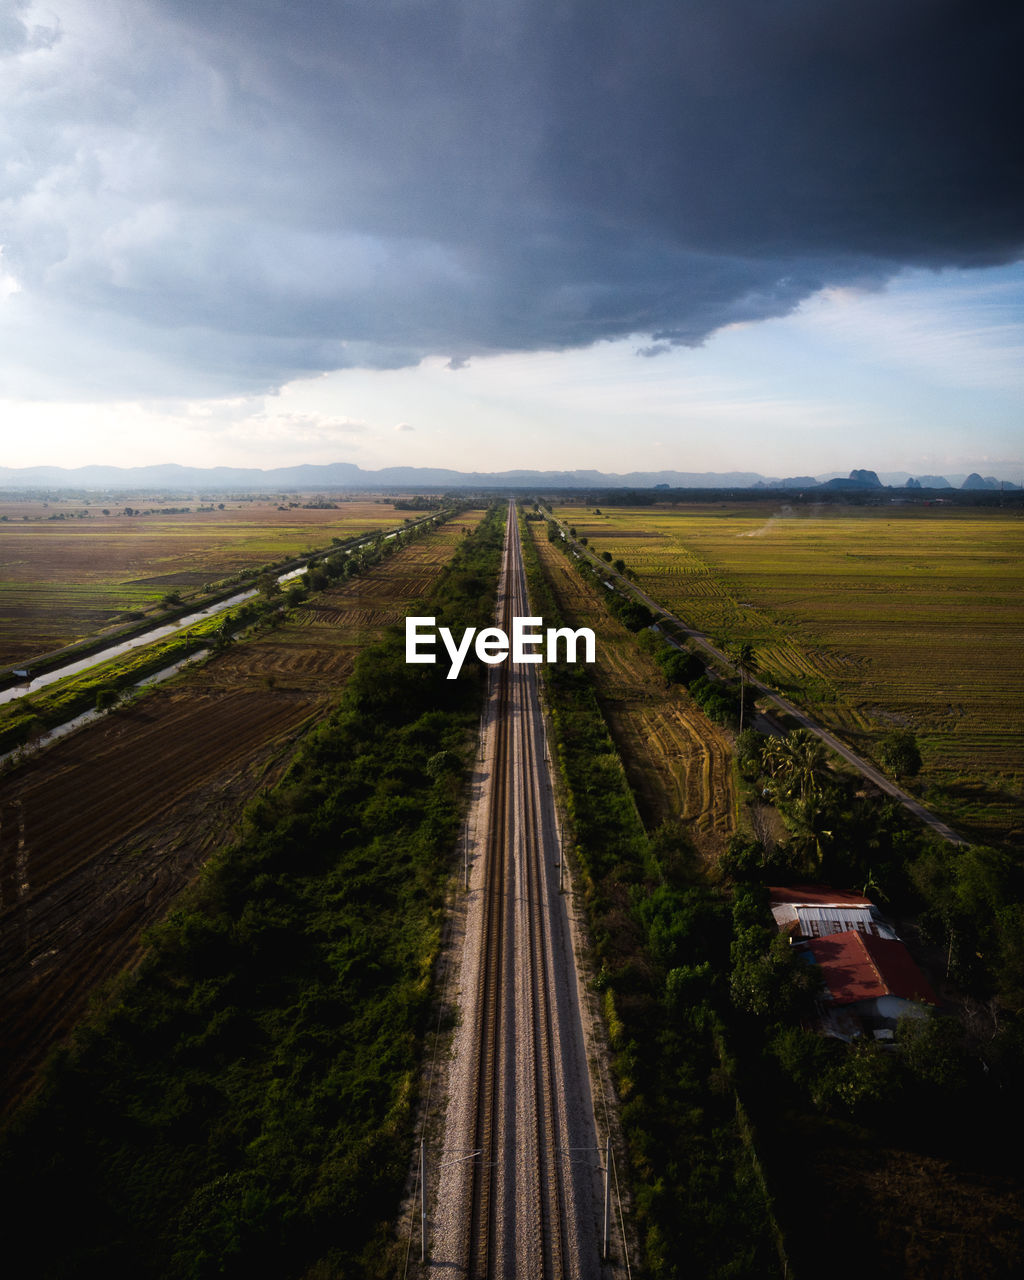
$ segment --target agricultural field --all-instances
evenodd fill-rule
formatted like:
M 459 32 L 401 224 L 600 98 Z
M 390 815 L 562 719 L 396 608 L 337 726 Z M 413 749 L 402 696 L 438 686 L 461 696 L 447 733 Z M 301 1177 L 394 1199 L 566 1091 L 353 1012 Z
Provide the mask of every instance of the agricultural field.
M 665 821 L 682 821 L 695 846 L 709 858 L 720 853 L 735 827 L 735 806 L 730 748 L 723 733 L 678 686 L 668 689 L 663 675 L 650 656 L 638 647 L 636 637 L 609 614 L 598 592 L 578 574 L 563 552 L 547 541 L 545 524 L 533 521 L 529 525 L 541 564 L 559 608 L 569 625 L 592 627 L 596 636 L 595 678 L 601 705 L 648 831 Z
M 312 596 L 280 624 L 234 644 L 204 663 L 0 775 L 0 1018 L 7 1030 L 0 1060 L 0 1084 L 7 1107 L 24 1095 L 51 1046 L 79 1019 L 97 985 L 117 974 L 135 956 L 140 929 L 159 919 L 212 852 L 233 837 L 247 802 L 281 775 L 305 730 L 334 707 L 360 650 L 408 612 L 411 605 L 434 583 L 467 529 L 477 526 L 482 513 L 470 512 L 402 548 L 363 575 Z
M 970 839 L 1005 843 L 1020 837 L 1024 776 L 1024 522 L 1018 513 L 957 508 L 732 507 L 724 505 L 591 511 L 565 505 L 554 512 L 589 540 L 592 550 L 624 559 L 646 591 L 686 622 L 727 647 L 752 643 L 761 678 L 801 704 L 868 756 L 881 737 L 899 727 L 915 732 L 925 763 L 916 790 Z
M 22 501 L 0 500 L 0 666 L 16 664 L 109 626 L 132 612 L 147 610 L 170 592 L 188 593 L 243 572 L 368 532 L 401 524 L 408 512 L 396 512 L 391 500 L 340 499 L 331 507 L 304 506 L 314 498 L 268 497 L 198 501 L 129 499 Z M 165 514 L 176 506 L 192 509 Z

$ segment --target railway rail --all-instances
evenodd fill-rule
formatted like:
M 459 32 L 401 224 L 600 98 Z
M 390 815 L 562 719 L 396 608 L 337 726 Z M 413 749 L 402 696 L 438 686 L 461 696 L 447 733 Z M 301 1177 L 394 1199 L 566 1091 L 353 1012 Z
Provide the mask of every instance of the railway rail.
M 535 667 L 504 662 L 493 668 L 486 809 L 471 888 L 476 926 L 468 929 L 462 986 L 465 1005 L 449 1091 L 449 1110 L 429 1267 L 474 1280 L 594 1280 L 614 1273 L 601 1262 L 601 1167 L 565 899 L 559 892 L 560 849 L 548 776 Z M 529 615 L 515 507 L 510 506 L 497 624 L 510 633 L 512 617 Z

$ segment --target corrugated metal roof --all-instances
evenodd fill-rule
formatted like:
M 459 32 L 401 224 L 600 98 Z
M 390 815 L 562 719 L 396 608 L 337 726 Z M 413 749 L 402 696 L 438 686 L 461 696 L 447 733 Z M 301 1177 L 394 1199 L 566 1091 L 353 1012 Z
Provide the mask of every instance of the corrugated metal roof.
M 892 939 L 898 936 L 873 905 L 869 904 L 852 906 L 831 904 L 823 906 L 795 903 L 773 906 L 772 913 L 780 930 L 789 932 L 799 938 L 815 938 L 855 930 L 862 933 Z
M 827 885 L 813 884 L 791 886 L 773 886 L 768 888 L 769 899 L 772 905 L 781 904 L 793 904 L 855 906 L 873 905 L 869 899 L 863 896 L 843 891 L 836 890 Z
M 807 943 L 807 948 L 813 955 L 821 968 L 832 999 L 837 1004 L 851 1004 L 890 995 L 909 1000 L 918 1000 L 935 1005 L 939 1002 L 927 981 L 902 942 L 852 930 L 815 939 Z

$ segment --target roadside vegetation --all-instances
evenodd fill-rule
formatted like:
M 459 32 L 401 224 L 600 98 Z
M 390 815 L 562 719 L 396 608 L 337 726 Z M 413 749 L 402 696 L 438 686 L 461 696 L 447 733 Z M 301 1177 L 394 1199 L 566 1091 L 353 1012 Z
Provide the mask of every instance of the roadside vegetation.
M 46 1055 L 83 1014 L 91 991 L 137 957 L 140 930 L 159 919 L 216 849 L 235 838 L 246 805 L 263 789 L 279 780 L 309 728 L 332 712 L 363 648 L 376 642 L 433 588 L 444 566 L 483 513 L 473 510 L 382 557 L 380 562 L 267 615 L 194 667 L 136 693 L 87 726 L 39 750 L 18 751 L 0 774 L 0 898 L 4 907 L 0 937 L 0 1024 L 0 1096 L 6 1113 L 32 1088 Z M 295 580 L 278 599 L 306 593 Z
M 8 1129 L 0 1162 L 4 1203 L 32 1248 L 35 1274 L 56 1277 L 99 1271 L 109 1277 L 388 1275 L 388 1230 L 408 1167 L 421 1043 L 431 999 L 431 974 L 440 936 L 444 889 L 463 807 L 462 772 L 471 753 L 484 684 L 481 672 L 469 662 L 458 681 L 446 681 L 443 666 L 407 666 L 400 631 L 362 652 L 336 714 L 311 733 L 280 784 L 251 805 L 242 839 L 216 856 L 169 917 L 149 933 L 143 960 L 104 1000 L 50 1067 L 44 1090 Z M 491 621 L 502 541 L 502 512 L 495 512 L 461 543 L 424 607 L 450 627 L 483 626 Z M 54 1205 L 61 1205 L 62 1229 L 57 1236 L 46 1225 Z
M 596 634 L 596 662 L 590 671 L 599 704 L 623 764 L 644 826 L 651 831 L 666 820 L 679 821 L 704 859 L 717 858 L 735 827 L 735 789 L 730 746 L 726 734 L 715 725 L 677 680 L 668 681 L 659 661 L 658 637 L 649 631 L 631 632 L 609 606 L 612 599 L 602 577 L 589 571 L 585 562 L 567 552 L 566 543 L 555 533 L 553 538 L 538 537 L 534 544 L 558 613 L 571 627 L 589 626 Z M 703 673 L 703 665 L 695 661 L 695 670 Z
M 1024 1062 L 1024 883 L 1019 862 L 991 846 L 958 847 L 925 834 L 900 806 L 864 790 L 807 731 L 795 730 L 765 739 L 749 730 L 738 741 L 738 754 L 751 796 L 768 797 L 786 823 L 781 840 L 738 836 L 720 864 L 731 885 L 734 923 L 730 977 L 735 1039 L 748 1105 L 755 1118 L 797 1274 L 808 1272 L 839 1233 L 872 1257 L 872 1274 L 904 1280 L 933 1280 L 966 1276 L 1008 1280 L 1024 1267 L 1024 1193 L 1017 1156 L 1024 1118 L 1017 1085 Z M 769 916 L 766 884 L 824 883 L 872 898 L 889 915 L 930 978 L 942 1004 L 927 1017 L 901 1019 L 893 1048 L 864 1037 L 847 1046 L 814 1030 L 809 966 L 798 963 Z M 862 1253 L 829 1267 L 837 1275 L 860 1274 Z
M 532 605 L 549 626 L 584 621 L 564 610 L 580 582 L 589 608 L 607 608 L 608 664 L 545 667 L 543 676 L 577 885 L 584 901 L 618 1094 L 644 1274 L 656 1279 L 809 1276 L 827 1256 L 829 1273 L 910 1280 L 1007 1280 L 1024 1270 L 1024 1199 L 1017 1162 L 1022 1115 L 1017 1086 L 1024 1060 L 1024 872 L 1005 839 L 958 848 L 925 835 L 900 807 L 870 792 L 809 734 L 754 731 L 752 690 L 646 629 L 650 620 L 581 566 L 536 508 L 523 537 Z M 281 783 L 251 805 L 242 838 L 218 854 L 168 919 L 150 931 L 141 965 L 111 988 L 50 1068 L 43 1092 L 11 1123 L 0 1150 L 0 1186 L 9 1218 L 35 1243 L 34 1270 L 43 1280 L 98 1271 L 113 1278 L 393 1276 L 389 1227 L 408 1167 L 419 1067 L 450 862 L 483 683 L 471 660 L 455 682 L 439 666 L 407 666 L 398 632 L 361 654 L 338 713 L 310 734 Z M 845 1046 L 810 1029 L 815 983 L 774 929 L 765 886 L 813 880 L 868 894 L 899 924 L 945 1000 L 943 1012 L 899 1030 L 895 1054 L 871 1042 Z M 662 750 L 655 713 L 632 702 L 631 682 L 659 682 L 673 707 L 699 702 L 708 734 L 734 734 L 740 827 L 731 839 L 700 833 L 671 769 L 623 767 L 633 735 L 646 734 L 652 758 Z M 490 624 L 501 543 L 501 512 L 462 543 L 422 610 L 452 628 Z M 893 775 L 929 786 L 938 766 L 934 735 L 876 716 L 858 729 Z M 769 670 L 771 646 L 746 624 L 752 603 L 732 584 L 738 624 L 710 630 L 747 672 Z M 632 550 L 611 540 L 604 561 L 660 597 L 640 536 Z M 323 564 L 288 591 L 298 612 L 304 593 L 340 580 Z M 802 685 L 814 711 L 846 705 L 812 677 Z M 709 554 L 695 598 L 727 590 Z M 261 627 L 270 628 L 283 601 L 266 589 Z M 571 516 L 586 538 L 603 518 Z M 48 1227 L 59 1205 L 63 1231 Z

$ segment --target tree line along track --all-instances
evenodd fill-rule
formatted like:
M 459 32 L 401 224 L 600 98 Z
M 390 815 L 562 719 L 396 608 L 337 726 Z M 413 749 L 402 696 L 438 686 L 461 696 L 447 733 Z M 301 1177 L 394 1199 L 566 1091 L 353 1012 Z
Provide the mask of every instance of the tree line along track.
M 530 527 L 534 549 L 564 623 L 570 627 L 591 626 L 597 634 L 597 656 L 590 678 L 610 735 L 618 751 L 644 823 L 649 832 L 667 820 L 685 822 L 687 835 L 705 859 L 717 858 L 735 827 L 731 749 L 721 728 L 713 724 L 681 688 L 668 688 L 662 671 L 637 643 L 637 639 L 607 609 L 602 588 L 582 577 L 559 547 L 535 524 Z

